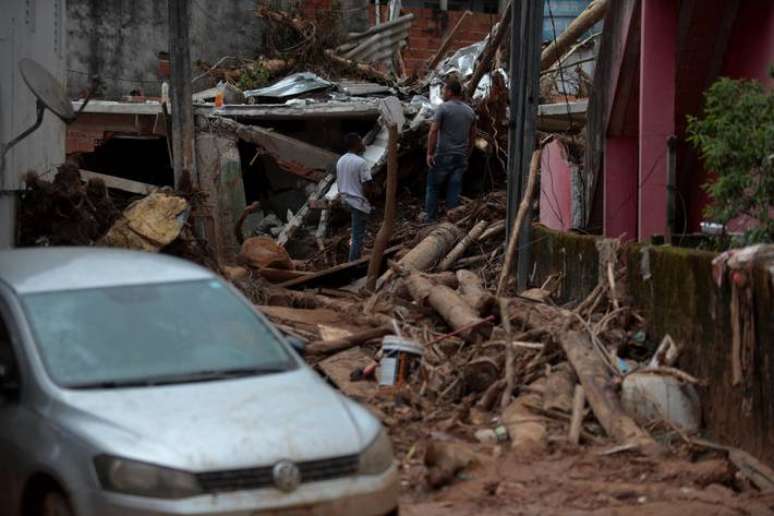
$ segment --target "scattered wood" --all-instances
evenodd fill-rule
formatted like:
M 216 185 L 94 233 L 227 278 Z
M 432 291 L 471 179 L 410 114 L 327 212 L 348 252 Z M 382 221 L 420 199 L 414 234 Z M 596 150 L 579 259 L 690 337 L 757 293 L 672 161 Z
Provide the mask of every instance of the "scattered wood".
M 384 84 L 391 84 L 392 82 L 387 75 L 364 63 L 358 63 L 352 60 L 346 59 L 335 54 L 335 52 L 331 50 L 326 50 L 325 53 L 328 58 L 335 63 L 355 70 L 367 79 Z
M 393 328 L 384 326 L 375 328 L 340 338 L 328 340 L 320 340 L 312 342 L 304 349 L 305 354 L 312 355 L 330 355 L 365 343 L 373 339 L 380 338 L 384 336 L 393 334 Z
M 540 69 L 545 70 L 549 68 L 561 58 L 562 56 L 578 38 L 604 17 L 608 6 L 608 0 L 595 0 L 577 17 L 573 20 L 561 34 L 542 51 L 541 58 Z
M 542 152 L 540 148 L 533 152 L 527 186 L 520 204 L 512 227 L 512 231 L 497 287 L 496 296 L 500 297 L 503 293 L 511 275 L 513 262 L 517 252 L 520 230 L 525 220 L 528 213 L 536 182 Z
M 476 241 L 486 228 L 488 225 L 488 221 L 482 220 L 477 223 L 463 239 L 459 241 L 449 253 L 441 262 L 438 267 L 438 271 L 446 271 L 461 257 L 472 243 Z
M 576 385 L 575 387 L 572 408 L 572 417 L 569 432 L 569 442 L 576 446 L 579 444 L 579 440 L 582 428 L 583 419 L 585 414 L 584 409 L 586 401 L 585 397 L 585 393 L 581 385 Z
M 115 189 L 135 194 L 146 195 L 158 188 L 156 185 L 149 184 L 109 175 L 83 169 L 79 169 L 80 175 L 84 181 L 88 181 L 92 179 L 101 179 L 108 188 Z
M 730 461 L 736 466 L 740 473 L 751 481 L 757 488 L 763 492 L 774 492 L 774 470 L 745 451 L 735 447 L 722 445 L 703 438 L 691 438 L 690 443 L 696 446 L 722 451 L 727 453 Z
M 434 283 L 447 286 L 448 287 L 455 290 L 460 286 L 458 276 L 452 272 L 444 272 L 440 273 L 422 273 L 425 277 Z M 410 299 L 410 294 L 404 280 L 396 282 L 395 291 L 395 295 L 401 297 Z
M 584 333 L 572 330 L 559 334 L 559 341 L 579 378 L 590 405 L 597 419 L 608 434 L 620 442 L 642 447 L 643 451 L 649 454 L 661 452 L 660 447 L 649 434 L 639 427 L 635 421 L 624 412 L 617 394 L 613 389 L 610 372 L 600 357 L 594 350 L 589 336 Z
M 569 364 L 565 362 L 555 367 L 546 377 L 546 382 L 543 401 L 543 407 L 547 410 L 556 410 L 568 414 L 572 413 L 573 407 L 573 399 L 574 387 L 577 381 L 574 372 Z
M 309 271 L 291 270 L 269 267 L 264 267 L 256 270 L 259 274 L 271 283 L 278 283 L 311 276 L 315 273 Z
M 467 270 L 457 270 L 456 275 L 462 297 L 477 313 L 482 315 L 490 312 L 495 302 L 495 297 L 484 288 L 480 278 L 477 274 Z
M 372 253 L 368 269 L 367 284 L 368 290 L 375 290 L 377 278 L 381 271 L 383 255 L 394 229 L 397 206 L 398 156 L 398 129 L 395 124 L 391 124 L 388 129 L 389 133 L 388 148 L 387 182 L 384 217 L 382 224 L 373 244 Z
M 315 273 L 287 281 L 278 286 L 289 289 L 302 288 L 300 287 L 309 288 L 320 286 L 327 286 L 331 287 L 340 286 L 347 284 L 360 275 L 364 274 L 370 260 L 370 255 L 354 261 L 343 263 Z M 389 257 L 401 249 L 401 246 L 394 246 L 387 249 L 383 254 L 383 258 Z
M 427 237 L 422 240 L 419 244 L 407 253 L 398 263 L 399 266 L 415 271 L 422 272 L 430 270 L 441 258 L 447 254 L 452 247 L 461 237 L 461 232 L 457 227 L 449 223 L 443 223 L 436 226 Z M 379 290 L 385 283 L 391 279 L 394 274 L 393 270 L 388 270 L 379 279 L 376 284 L 376 290 Z
M 317 229 L 315 235 L 315 239 L 321 252 L 325 252 L 325 243 L 324 241 L 326 237 L 330 210 L 325 208 L 320 211 L 320 217 Z
M 476 312 L 453 290 L 445 286 L 435 284 L 422 275 L 415 273 L 409 273 L 406 277 L 406 282 L 411 295 L 417 303 L 430 305 L 447 323 L 452 329 L 461 331 L 460 336 L 466 340 L 471 340 L 478 334 L 484 335 L 488 334 L 489 327 L 481 320 Z
M 286 225 L 278 237 L 276 242 L 281 246 L 285 246 L 295 233 L 303 224 L 305 219 L 310 214 L 310 202 L 320 199 L 328 190 L 335 180 L 335 175 L 329 174 L 319 183 L 315 192 L 309 196 L 308 200 Z

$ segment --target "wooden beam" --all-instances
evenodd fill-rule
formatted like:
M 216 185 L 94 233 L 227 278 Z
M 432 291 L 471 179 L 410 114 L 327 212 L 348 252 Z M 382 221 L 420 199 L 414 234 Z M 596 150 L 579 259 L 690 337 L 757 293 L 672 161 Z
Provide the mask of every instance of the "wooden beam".
M 186 0 L 168 0 L 169 28 L 169 44 L 171 71 L 170 84 L 171 88 L 173 164 L 175 187 L 180 188 L 186 182 L 193 181 L 196 185 L 194 154 L 194 124 L 192 94 L 189 28 L 190 24 L 190 2 Z
M 158 188 L 158 186 L 109 175 L 82 169 L 79 170 L 82 179 L 86 181 L 93 179 L 99 179 L 103 181 L 108 188 L 116 189 L 135 194 L 146 195 L 150 193 L 153 189 Z
M 288 281 L 280 284 L 280 287 L 291 289 L 300 287 L 309 288 L 314 288 L 322 286 L 331 287 L 335 287 L 347 284 L 358 277 L 362 277 L 367 271 L 368 265 L 370 261 L 370 255 L 357 260 L 337 265 L 309 276 Z M 403 246 L 397 245 L 385 250 L 384 255 L 385 259 L 400 250 Z

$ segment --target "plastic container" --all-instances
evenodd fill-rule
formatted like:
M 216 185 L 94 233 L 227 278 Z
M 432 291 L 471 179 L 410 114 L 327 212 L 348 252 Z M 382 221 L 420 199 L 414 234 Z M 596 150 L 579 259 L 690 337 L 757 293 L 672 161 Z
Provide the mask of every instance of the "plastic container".
M 225 90 L 225 86 L 223 82 L 221 82 L 217 85 L 217 89 L 216 91 L 214 104 L 216 109 L 222 109 L 224 105 Z
M 400 385 L 404 383 L 410 374 L 418 365 L 417 359 L 421 357 L 424 353 L 424 348 L 418 343 L 395 336 L 384 336 L 382 344 L 382 356 L 380 363 L 378 378 L 380 385 Z

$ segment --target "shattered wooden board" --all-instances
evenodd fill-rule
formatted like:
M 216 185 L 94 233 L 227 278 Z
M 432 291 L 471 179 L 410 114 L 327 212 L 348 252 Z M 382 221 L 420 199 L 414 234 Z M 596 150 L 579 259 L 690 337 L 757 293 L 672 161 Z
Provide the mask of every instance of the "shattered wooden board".
M 355 382 L 350 381 L 350 376 L 351 372 L 359 368 L 366 368 L 373 360 L 358 348 L 354 348 L 329 357 L 318 364 L 320 369 L 342 392 L 348 396 L 361 401 L 365 400 L 371 397 L 379 387 L 376 382 L 367 380 Z

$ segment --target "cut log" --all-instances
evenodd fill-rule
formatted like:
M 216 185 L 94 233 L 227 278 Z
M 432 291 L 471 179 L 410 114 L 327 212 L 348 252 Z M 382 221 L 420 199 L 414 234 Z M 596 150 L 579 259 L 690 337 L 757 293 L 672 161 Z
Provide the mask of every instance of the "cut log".
M 608 0 L 595 0 L 576 18 L 567 27 L 557 38 L 542 51 L 540 70 L 546 70 L 556 63 L 575 41 L 583 34 L 587 32 L 591 27 L 603 18 L 607 10 L 608 4 Z
M 398 155 L 398 127 L 394 124 L 389 125 L 387 181 L 384 217 L 380 230 L 375 238 L 368 270 L 367 288 L 371 291 L 375 289 L 377 278 L 381 270 L 383 255 L 394 229 L 397 205 Z
M 464 238 L 458 242 L 455 246 L 441 262 L 437 269 L 440 271 L 445 271 L 451 268 L 454 264 L 464 253 L 471 244 L 476 241 L 486 228 L 489 225 L 487 221 L 482 220 L 476 224 Z
M 604 362 L 594 350 L 590 338 L 587 334 L 576 331 L 566 331 L 559 334 L 558 339 L 579 378 L 589 403 L 597 419 L 605 430 L 607 434 L 623 444 L 632 444 L 638 447 L 647 454 L 657 453 L 661 451 L 660 447 L 647 432 L 640 428 L 634 420 L 626 414 L 614 389 L 610 372 Z
M 424 276 L 434 283 L 447 286 L 448 287 L 456 290 L 459 286 L 459 281 L 457 275 L 452 272 L 442 272 L 444 273 L 424 274 Z M 405 281 L 396 282 L 395 295 L 405 298 L 410 298 L 411 296 L 406 285 Z
M 576 385 L 575 387 L 572 408 L 572 415 L 569 432 L 569 442 L 577 447 L 579 443 L 584 415 L 584 411 L 586 400 L 584 391 L 582 385 Z
M 444 320 L 453 330 L 469 329 L 459 334 L 464 340 L 471 340 L 477 335 L 487 335 L 491 329 L 490 325 L 483 323 L 476 312 L 453 290 L 445 286 L 435 284 L 421 274 L 411 273 L 406 278 L 406 282 L 411 295 L 417 303 L 430 305 Z
M 430 270 L 441 258 L 445 256 L 454 245 L 462 236 L 460 230 L 452 224 L 448 223 L 443 223 L 436 226 L 427 237 L 423 239 L 420 243 L 406 254 L 397 264 L 401 266 L 413 271 L 417 271 L 422 272 Z M 378 279 L 375 290 L 379 290 L 385 283 L 391 279 L 394 274 L 393 270 L 389 270 Z
M 432 71 L 437 67 L 448 51 L 462 25 L 468 16 L 472 15 L 472 11 L 466 10 L 460 17 L 458 21 L 446 37 L 434 56 L 428 64 L 428 70 Z
M 370 340 L 393 334 L 393 328 L 384 326 L 371 329 L 344 337 L 328 340 L 321 340 L 312 342 L 304 349 L 304 353 L 308 355 L 329 355 L 340 352 L 367 342 Z
M 476 274 L 467 270 L 457 270 L 456 275 L 462 297 L 468 305 L 481 315 L 485 314 L 491 311 L 496 298 L 483 287 L 480 277 Z
M 517 252 L 518 242 L 520 230 L 528 213 L 539 167 L 542 153 L 541 149 L 538 149 L 533 152 L 527 186 L 517 212 L 505 257 L 498 284 L 496 295 L 500 298 L 504 290 L 510 277 L 514 258 Z
M 488 239 L 501 234 L 505 232 L 506 226 L 505 220 L 501 220 L 494 223 L 489 227 L 478 237 L 478 241 L 481 242 L 488 240 Z
M 308 200 L 286 225 L 278 237 L 276 242 L 281 246 L 285 246 L 295 233 L 302 225 L 305 219 L 310 212 L 310 203 L 319 199 L 326 193 L 335 180 L 335 175 L 329 174 L 319 183 L 315 192 L 309 196 Z
M 511 10 L 511 3 L 509 2 L 500 19 L 496 33 L 490 37 L 485 47 L 482 51 L 471 78 L 466 86 L 466 92 L 467 98 L 472 99 L 480 81 L 483 77 L 485 73 L 491 69 L 493 60 L 498 49 L 504 40 L 506 34 L 510 32 Z
M 339 56 L 333 50 L 326 50 L 325 53 L 330 60 L 342 66 L 345 66 L 356 70 L 366 78 L 382 84 L 389 85 L 393 83 L 387 75 L 366 64 L 356 62 Z

